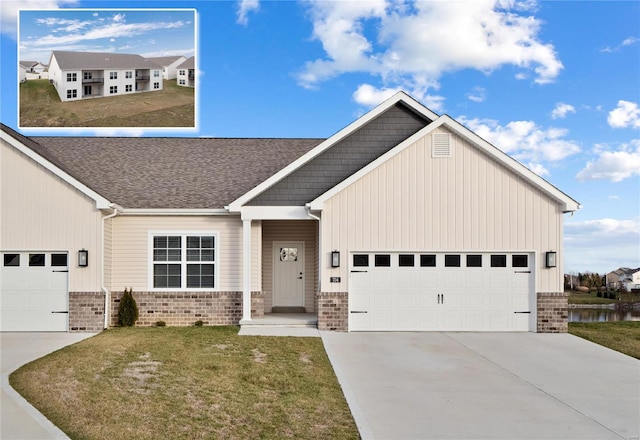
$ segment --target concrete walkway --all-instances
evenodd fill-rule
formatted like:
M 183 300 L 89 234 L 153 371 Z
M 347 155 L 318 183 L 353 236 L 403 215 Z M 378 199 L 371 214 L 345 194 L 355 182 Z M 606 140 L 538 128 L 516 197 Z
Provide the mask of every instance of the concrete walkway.
M 66 435 L 34 408 L 9 385 L 8 377 L 10 373 L 27 363 L 66 346 L 80 341 L 94 335 L 90 333 L 21 333 L 1 332 L 0 337 L 0 358 L 1 372 L 0 407 L 0 438 L 4 440 L 57 439 L 68 439 Z
M 321 332 L 324 344 L 353 414 L 363 439 L 617 439 L 638 440 L 640 436 L 640 361 L 568 334 L 500 333 L 343 333 Z

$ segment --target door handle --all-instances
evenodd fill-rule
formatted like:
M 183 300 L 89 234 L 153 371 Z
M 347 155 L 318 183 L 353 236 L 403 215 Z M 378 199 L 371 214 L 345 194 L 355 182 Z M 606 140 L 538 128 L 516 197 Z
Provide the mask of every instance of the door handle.
M 355 314 L 360 314 L 364 313 L 365 314 L 369 312 L 367 311 L 350 311 L 350 313 Z
M 66 311 L 53 311 L 50 313 L 55 314 L 67 314 L 70 312 Z
M 66 270 L 54 270 L 51 272 L 58 273 L 63 273 L 61 272 L 67 273 L 70 271 Z
M 369 271 L 365 270 L 351 270 L 351 273 L 366 273 Z
M 531 311 L 514 311 L 514 314 L 531 314 Z

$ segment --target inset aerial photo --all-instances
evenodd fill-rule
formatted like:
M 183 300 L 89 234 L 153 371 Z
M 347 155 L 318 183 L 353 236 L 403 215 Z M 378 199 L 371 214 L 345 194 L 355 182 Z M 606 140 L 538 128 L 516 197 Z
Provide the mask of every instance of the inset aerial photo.
M 22 10 L 19 16 L 19 125 L 26 128 L 47 127 L 195 127 L 196 71 L 196 14 L 194 9 L 167 9 L 81 10 Z

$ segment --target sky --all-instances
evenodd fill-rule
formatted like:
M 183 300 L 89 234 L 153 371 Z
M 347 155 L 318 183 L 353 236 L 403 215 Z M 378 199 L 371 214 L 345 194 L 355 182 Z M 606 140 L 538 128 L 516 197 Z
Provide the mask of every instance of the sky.
M 253 137 L 329 137 L 397 91 L 404 90 L 433 111 L 453 117 L 581 203 L 583 209 L 565 217 L 565 273 L 590 272 L 604 273 L 620 267 L 640 267 L 640 1 L 549 1 L 521 0 L 430 1 L 390 0 L 344 1 L 106 1 L 6 0 L 1 3 L 0 60 L 1 101 L 0 112 L 2 123 L 17 128 L 17 58 L 47 62 L 50 49 L 113 51 L 153 56 L 177 53 L 197 56 L 197 128 L 182 131 L 53 129 L 21 130 L 24 135 L 95 135 Z M 193 12 L 161 11 L 172 8 L 195 9 L 197 18 L 193 21 Z M 187 36 L 195 30 L 195 48 Z M 138 12 L 130 8 L 153 9 Z M 17 8 L 21 8 L 19 28 Z

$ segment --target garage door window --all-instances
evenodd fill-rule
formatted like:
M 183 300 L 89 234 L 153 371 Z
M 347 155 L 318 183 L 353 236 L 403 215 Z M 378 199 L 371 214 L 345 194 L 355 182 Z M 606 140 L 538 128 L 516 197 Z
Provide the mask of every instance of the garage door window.
M 461 263 L 460 262 L 461 260 L 460 255 L 445 255 L 445 267 L 460 267 Z
M 66 267 L 67 265 L 67 254 L 52 254 L 51 257 L 51 266 L 56 267 Z
M 375 255 L 375 266 L 378 267 L 390 267 L 391 265 L 391 256 L 388 254 L 379 254 Z
M 29 254 L 29 266 L 32 267 L 41 267 L 45 266 L 45 254 Z
M 420 255 L 420 266 L 423 267 L 435 267 L 436 265 L 436 255 L 434 254 L 424 254 Z
M 491 255 L 491 267 L 506 267 L 507 265 L 507 256 L 505 255 Z
M 19 267 L 20 265 L 20 255 L 18 254 L 5 254 L 4 257 L 4 266 L 7 267 Z
M 399 257 L 399 266 L 402 267 L 414 267 L 415 265 L 415 256 L 412 254 L 400 254 Z
M 356 267 L 368 267 L 369 265 L 369 255 L 365 254 L 354 254 L 353 257 L 353 266 Z
M 517 267 L 524 268 L 528 267 L 528 255 L 513 255 L 512 258 L 512 267 Z
M 471 254 L 466 256 L 466 266 L 469 267 L 482 267 L 482 255 L 475 255 Z

